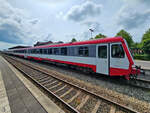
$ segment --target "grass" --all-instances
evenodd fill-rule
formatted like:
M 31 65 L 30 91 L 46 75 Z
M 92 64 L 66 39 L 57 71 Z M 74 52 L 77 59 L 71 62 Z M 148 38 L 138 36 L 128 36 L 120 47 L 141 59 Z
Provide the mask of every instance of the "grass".
M 140 54 L 135 54 L 134 57 L 134 59 L 141 60 L 143 60 L 150 61 L 150 55 L 146 54 L 138 55 Z

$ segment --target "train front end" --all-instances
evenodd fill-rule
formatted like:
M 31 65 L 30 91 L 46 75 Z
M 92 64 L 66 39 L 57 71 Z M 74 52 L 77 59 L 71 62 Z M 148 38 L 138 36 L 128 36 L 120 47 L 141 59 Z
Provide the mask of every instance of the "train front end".
M 125 44 L 124 48 L 127 48 L 125 50 L 127 51 L 125 51 L 128 57 L 129 63 L 129 74 L 124 77 L 128 80 L 137 78 L 137 76 L 139 76 L 141 74 L 145 74 L 143 70 L 142 71 L 141 66 L 139 66 L 135 65 L 133 57 L 128 47 L 126 40 L 123 41 Z

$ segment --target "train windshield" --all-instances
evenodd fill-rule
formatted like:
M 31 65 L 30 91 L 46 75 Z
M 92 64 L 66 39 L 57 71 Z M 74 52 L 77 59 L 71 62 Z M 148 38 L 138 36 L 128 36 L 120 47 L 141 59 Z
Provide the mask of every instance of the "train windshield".
M 111 57 L 114 58 L 124 58 L 125 56 L 125 54 L 123 48 L 121 44 L 113 44 L 111 47 L 112 52 L 111 53 Z

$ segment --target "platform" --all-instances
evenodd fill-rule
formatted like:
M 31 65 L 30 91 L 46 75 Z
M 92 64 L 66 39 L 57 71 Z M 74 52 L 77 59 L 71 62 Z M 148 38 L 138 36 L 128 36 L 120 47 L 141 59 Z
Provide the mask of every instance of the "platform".
M 3 58 L 0 55 L 0 113 L 63 113 L 65 112 L 61 109 L 42 92 L 27 79 L 18 71 Z
M 145 61 L 139 60 L 135 60 L 135 64 L 138 65 L 140 65 L 142 69 L 150 70 L 150 61 Z

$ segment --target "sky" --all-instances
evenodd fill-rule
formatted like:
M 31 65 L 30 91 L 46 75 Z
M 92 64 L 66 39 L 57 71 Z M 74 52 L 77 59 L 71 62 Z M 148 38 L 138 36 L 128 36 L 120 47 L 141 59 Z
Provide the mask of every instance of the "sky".
M 0 50 L 9 48 L 10 47 L 18 45 L 27 45 L 31 46 L 38 41 L 42 41 L 42 42 L 51 40 L 52 41 L 58 41 L 69 42 L 72 38 L 76 38 L 79 41 L 87 40 L 91 37 L 89 29 L 94 29 L 93 37 L 98 34 L 101 33 L 109 37 L 113 37 L 122 29 L 124 29 L 131 34 L 135 42 L 140 42 L 144 33 L 150 28 L 150 0 L 0 0 Z

